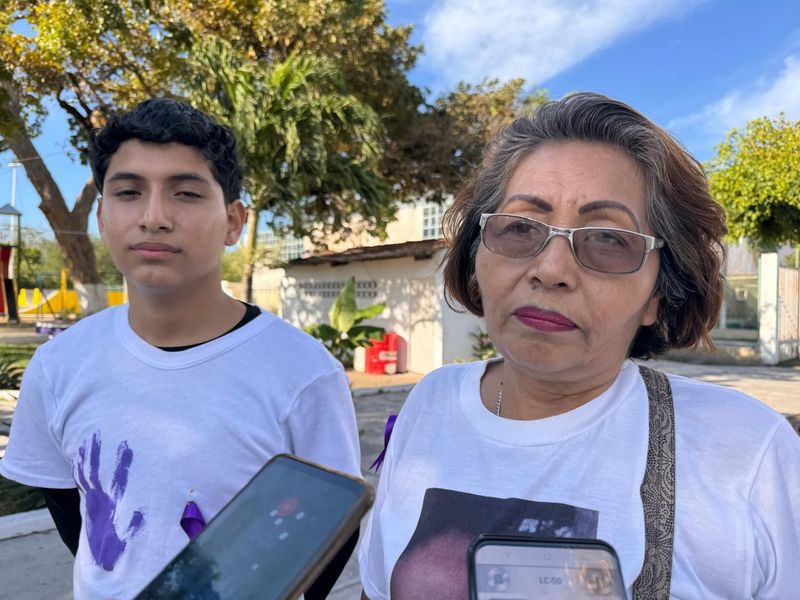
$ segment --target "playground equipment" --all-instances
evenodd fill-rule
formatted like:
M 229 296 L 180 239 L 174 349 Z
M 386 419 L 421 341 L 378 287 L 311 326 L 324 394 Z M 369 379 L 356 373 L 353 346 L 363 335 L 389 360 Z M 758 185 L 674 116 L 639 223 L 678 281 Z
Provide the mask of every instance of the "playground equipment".
M 62 270 L 60 274 L 60 287 L 56 290 L 44 291 L 41 286 L 37 287 L 30 291 L 24 288 L 20 289 L 17 301 L 20 316 L 34 316 L 38 318 L 45 316 L 59 317 L 68 314 L 80 314 L 81 311 L 77 291 L 68 289 L 67 282 L 67 270 Z M 107 290 L 106 294 L 108 306 L 120 305 L 126 301 L 124 292 L 119 290 Z
M 16 247 L 8 244 L 0 244 L 0 315 L 6 316 L 13 321 L 18 320 L 18 312 L 16 302 L 16 296 L 14 295 L 13 258 L 16 253 Z

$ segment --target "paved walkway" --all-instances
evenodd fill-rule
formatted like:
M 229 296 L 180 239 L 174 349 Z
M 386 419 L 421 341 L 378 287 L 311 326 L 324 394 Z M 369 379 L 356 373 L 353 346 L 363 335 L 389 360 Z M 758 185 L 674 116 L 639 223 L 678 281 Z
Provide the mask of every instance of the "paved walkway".
M 17 600 L 64 599 L 71 598 L 71 556 L 53 530 L 4 539 L 4 518 L 0 518 L 0 578 L 2 588 L 0 596 Z M 651 365 L 666 371 L 730 386 L 759 398 L 777 410 L 788 415 L 800 415 L 800 368 L 705 365 L 655 361 Z M 367 469 L 382 447 L 384 426 L 387 416 L 397 412 L 406 398 L 410 384 L 397 387 L 385 387 L 399 380 L 389 378 L 369 381 L 375 388 L 353 390 L 361 438 L 362 468 L 368 481 L 376 485 L 376 476 Z M 334 600 L 358 600 L 361 594 L 356 561 L 353 557 L 346 567 L 330 598 Z M 4 421 L 9 420 L 13 407 L 13 401 L 0 402 L 0 436 Z M 369 380 L 356 377 L 354 388 Z M 0 452 L 6 446 L 0 437 Z M 48 529 L 46 524 L 39 529 Z

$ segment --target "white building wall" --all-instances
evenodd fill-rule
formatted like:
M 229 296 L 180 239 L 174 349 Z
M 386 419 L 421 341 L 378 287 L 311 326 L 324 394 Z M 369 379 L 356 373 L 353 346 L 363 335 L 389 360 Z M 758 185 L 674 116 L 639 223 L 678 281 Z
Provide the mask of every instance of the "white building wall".
M 264 268 L 255 270 L 253 277 L 253 289 L 278 289 L 280 287 L 286 271 L 282 268 Z
M 730 243 L 726 246 L 727 251 L 724 271 L 726 275 L 736 275 L 751 274 L 755 275 L 758 271 L 759 253 L 753 250 L 748 246 L 746 238 L 740 238 L 736 244 Z M 788 245 L 784 245 L 777 250 L 779 264 L 783 264 L 784 259 L 794 252 L 794 248 Z
M 359 308 L 383 301 L 389 306 L 380 317 L 366 322 L 397 333 L 408 342 L 408 369 L 417 372 L 427 372 L 443 364 L 443 338 L 440 293 L 435 274 L 437 259 L 414 260 L 412 256 L 402 258 L 374 261 L 357 261 L 334 267 L 328 264 L 289 266 L 281 285 L 282 317 L 298 327 L 327 321 L 329 311 L 339 290 L 333 287 L 326 291 L 325 284 L 345 283 L 351 276 L 355 276 L 357 285 L 357 300 Z M 375 288 L 363 287 L 367 282 L 374 282 Z M 374 291 L 374 297 L 367 297 Z
M 463 310 L 458 304 L 454 306 L 464 312 L 459 312 L 448 305 L 445 299 L 441 269 L 436 273 L 438 289 L 442 290 L 440 297 L 440 310 L 442 317 L 442 328 L 444 336 L 443 345 L 443 360 L 444 364 L 460 361 L 474 360 L 472 347 L 475 341 L 470 334 L 475 333 L 479 329 L 485 330 L 483 319 Z M 437 265 L 441 259 L 437 256 Z

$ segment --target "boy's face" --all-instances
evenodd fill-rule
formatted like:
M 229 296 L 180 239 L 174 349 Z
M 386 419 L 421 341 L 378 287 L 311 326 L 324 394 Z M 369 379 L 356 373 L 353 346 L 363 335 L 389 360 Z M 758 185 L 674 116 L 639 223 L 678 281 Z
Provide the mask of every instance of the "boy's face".
M 244 208 L 238 200 L 226 206 L 222 189 L 213 176 L 208 162 L 196 148 L 176 143 L 160 144 L 131 139 L 123 143 L 112 157 L 103 184 L 103 194 L 97 210 L 99 229 L 115 264 L 126 278 L 130 287 L 162 291 L 202 292 L 219 284 L 223 246 L 234 244 L 239 238 L 244 221 Z

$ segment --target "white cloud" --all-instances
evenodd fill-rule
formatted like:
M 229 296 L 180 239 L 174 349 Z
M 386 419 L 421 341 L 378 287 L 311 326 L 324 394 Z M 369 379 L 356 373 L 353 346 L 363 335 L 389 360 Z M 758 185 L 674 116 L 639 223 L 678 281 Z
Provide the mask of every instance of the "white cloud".
M 707 105 L 696 113 L 670 121 L 666 127 L 691 149 L 704 146 L 708 149 L 722 141 L 726 132 L 733 128 L 742 128 L 751 120 L 758 117 L 775 117 L 781 112 L 785 113 L 786 117 L 793 120 L 800 120 L 800 53 L 785 58 L 781 72 L 772 80 L 764 78 L 757 81 L 748 88 L 732 90 L 723 97 Z
M 477 82 L 487 77 L 495 77 L 504 80 L 521 76 L 531 83 L 541 83 L 612 43 L 623 35 L 645 28 L 658 20 L 685 12 L 704 0 L 506 0 L 490 2 L 486 0 L 442 0 L 431 8 L 426 16 L 423 40 L 425 51 L 422 59 L 432 72 L 438 72 L 443 83 L 448 86 L 462 80 Z

